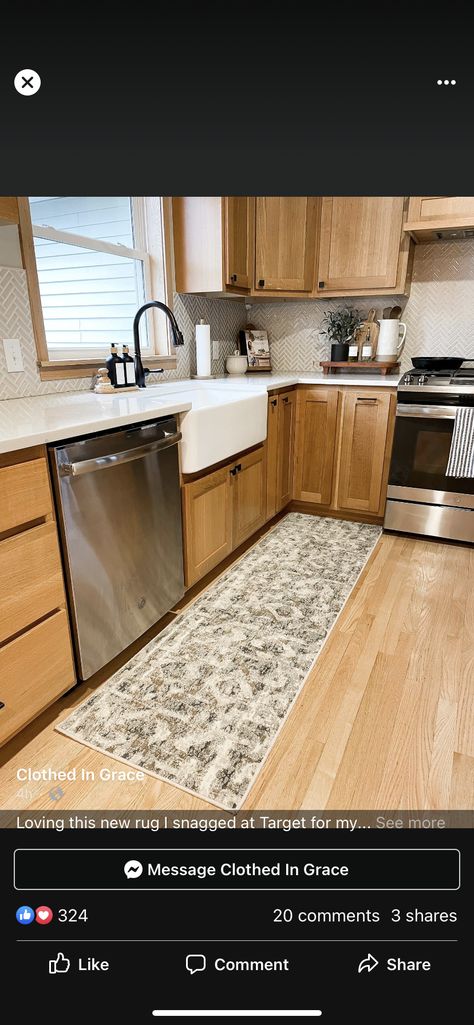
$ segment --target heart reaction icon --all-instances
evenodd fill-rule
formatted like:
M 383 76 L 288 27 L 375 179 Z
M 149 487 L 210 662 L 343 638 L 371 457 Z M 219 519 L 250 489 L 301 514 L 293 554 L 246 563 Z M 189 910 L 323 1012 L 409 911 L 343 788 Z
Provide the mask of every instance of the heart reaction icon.
M 36 909 L 35 916 L 35 920 L 37 924 L 44 925 L 49 925 L 53 918 L 53 913 L 52 909 L 46 906 L 41 906 Z

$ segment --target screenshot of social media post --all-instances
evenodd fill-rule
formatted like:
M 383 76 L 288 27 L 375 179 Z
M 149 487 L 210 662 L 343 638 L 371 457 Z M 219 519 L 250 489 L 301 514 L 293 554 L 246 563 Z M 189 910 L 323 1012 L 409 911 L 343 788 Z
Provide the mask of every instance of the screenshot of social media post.
M 398 1021 L 460 1019 L 472 883 L 474 807 L 474 196 L 464 194 L 462 158 L 455 183 L 438 176 L 456 139 L 468 90 L 459 61 L 446 57 L 417 70 L 418 107 L 400 124 L 410 86 L 384 64 L 375 33 L 365 39 L 371 71 L 362 58 L 354 94 L 333 60 L 316 87 L 309 75 L 310 37 L 288 24 L 287 46 L 300 40 L 305 64 L 291 79 L 280 33 L 256 20 L 252 52 L 245 62 L 235 31 L 212 67 L 182 60 L 174 97 L 162 102 L 172 56 L 127 66 L 118 34 L 115 68 L 108 72 L 100 21 L 90 42 L 89 74 L 73 45 L 68 71 L 62 46 L 55 61 L 35 47 L 12 47 L 0 85 L 5 148 L 0 204 L 0 853 L 5 931 L 13 974 L 29 980 L 16 1022 L 31 1021 L 30 994 L 41 993 L 51 1022 L 101 1020 L 138 1025 L 160 1018 L 319 1018 L 328 1023 Z M 264 86 L 262 54 L 273 55 Z M 236 95 L 223 85 L 234 68 Z

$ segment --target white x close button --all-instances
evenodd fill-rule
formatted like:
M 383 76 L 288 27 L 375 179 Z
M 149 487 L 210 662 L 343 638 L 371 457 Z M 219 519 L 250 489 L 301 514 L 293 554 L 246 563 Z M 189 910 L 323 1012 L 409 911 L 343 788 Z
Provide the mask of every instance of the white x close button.
M 31 69 L 23 69 L 17 73 L 14 79 L 14 85 L 17 92 L 24 96 L 31 96 L 37 93 L 41 86 L 41 79 L 38 73 Z

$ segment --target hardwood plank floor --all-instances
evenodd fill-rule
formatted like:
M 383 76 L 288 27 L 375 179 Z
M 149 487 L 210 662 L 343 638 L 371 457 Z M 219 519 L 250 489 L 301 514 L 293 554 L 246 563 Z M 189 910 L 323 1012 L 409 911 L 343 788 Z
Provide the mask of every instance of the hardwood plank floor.
M 473 717 L 474 647 L 474 550 L 464 546 L 385 535 L 379 542 L 316 663 L 247 800 L 246 809 L 439 809 L 474 808 L 474 740 Z M 125 766 L 54 732 L 54 725 L 93 689 L 85 683 L 57 703 L 2 749 L 0 776 L 0 808 L 51 809 L 50 783 L 23 783 L 16 777 L 19 768 L 81 769 L 95 772 L 96 782 L 64 781 L 60 809 L 149 809 L 204 810 L 212 806 L 150 776 L 142 782 L 117 783 L 98 780 L 100 769 L 121 770 Z M 198 584 L 186 598 L 186 602 L 201 590 Z

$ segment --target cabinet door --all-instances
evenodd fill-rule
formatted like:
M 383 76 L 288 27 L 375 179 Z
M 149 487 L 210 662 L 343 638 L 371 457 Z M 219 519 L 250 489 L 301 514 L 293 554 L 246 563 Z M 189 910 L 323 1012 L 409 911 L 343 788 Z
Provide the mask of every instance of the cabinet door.
M 337 504 L 339 509 L 378 514 L 383 501 L 382 488 L 391 398 L 390 394 L 382 391 L 376 392 L 372 389 L 365 391 L 350 387 L 343 396 L 341 431 L 341 447 Z
M 256 197 L 256 236 L 255 291 L 307 292 L 311 292 L 313 287 L 315 263 L 316 223 L 317 202 L 315 197 Z
M 318 294 L 341 294 L 372 289 L 376 291 L 395 287 L 397 283 L 404 205 L 404 197 L 324 197 L 322 201 L 320 240 L 317 289 Z
M 268 404 L 267 431 L 266 448 L 266 520 L 270 519 L 277 513 L 277 483 L 278 461 L 278 422 L 279 416 L 277 396 L 270 396 Z
M 252 283 L 254 240 L 254 215 L 255 205 L 253 197 L 238 196 L 224 198 L 225 252 L 225 283 L 230 286 L 250 289 Z
M 185 582 L 188 587 L 207 573 L 232 551 L 232 520 L 231 493 L 229 467 L 226 466 L 196 481 L 183 485 L 183 510 L 185 561 Z
M 285 507 L 292 499 L 293 479 L 294 435 L 295 423 L 295 391 L 279 394 L 278 401 L 278 450 L 277 473 L 277 512 Z
M 296 463 L 294 497 L 298 500 L 326 506 L 330 505 L 332 497 L 336 442 L 338 406 L 340 393 L 335 386 L 326 388 L 320 387 L 298 390 L 297 402 L 296 441 Z
M 265 455 L 263 446 L 257 450 L 239 458 L 230 470 L 231 482 L 231 489 L 233 493 L 233 548 L 237 547 L 265 523 L 266 503 L 266 488 Z

